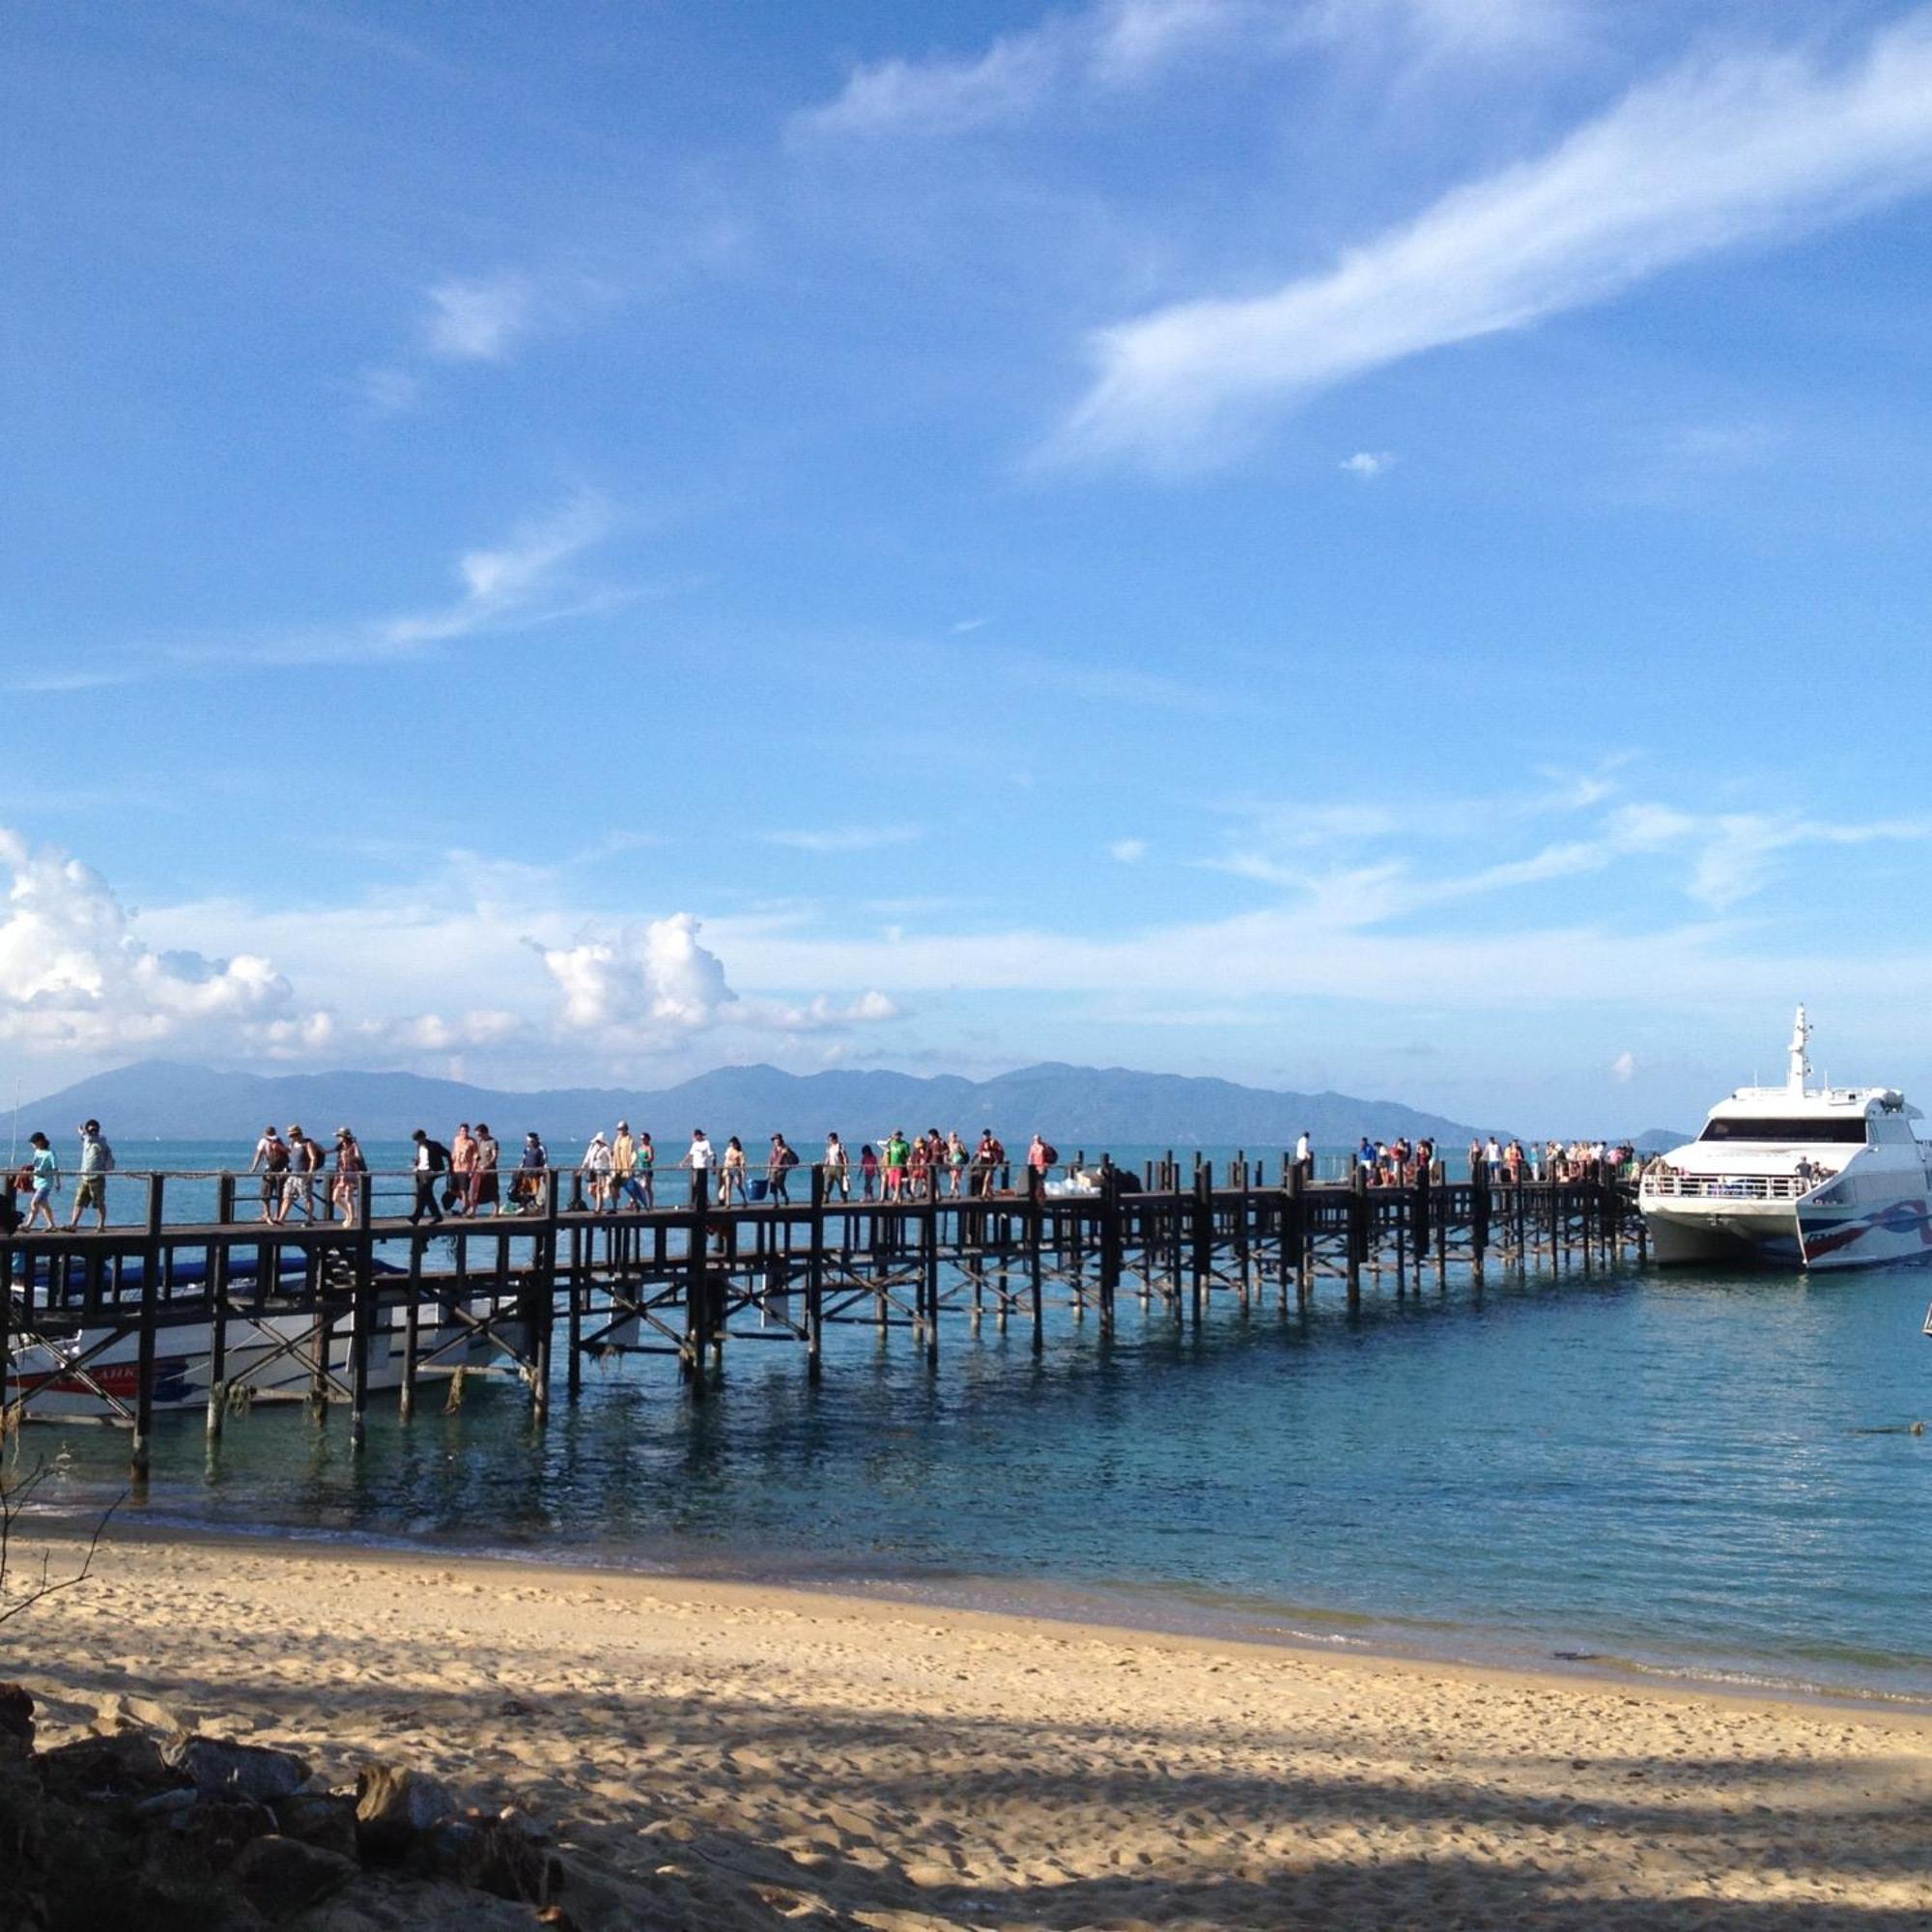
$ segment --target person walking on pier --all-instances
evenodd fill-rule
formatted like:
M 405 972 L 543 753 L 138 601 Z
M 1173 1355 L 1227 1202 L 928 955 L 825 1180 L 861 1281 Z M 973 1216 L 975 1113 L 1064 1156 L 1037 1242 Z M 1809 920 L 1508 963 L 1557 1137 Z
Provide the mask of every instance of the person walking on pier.
M 284 1181 L 290 1164 L 288 1149 L 277 1129 L 270 1124 L 265 1130 L 257 1145 L 248 1172 L 261 1174 L 260 1194 L 264 1223 L 278 1225 L 282 1217 Z
M 695 1205 L 707 1184 L 703 1178 L 714 1165 L 716 1157 L 713 1146 L 700 1126 L 693 1131 L 692 1140 L 686 1154 L 678 1163 L 679 1168 L 691 1170 L 691 1200 Z
M 426 1218 L 439 1226 L 444 1218 L 437 1198 L 439 1179 L 448 1170 L 449 1152 L 440 1143 L 431 1140 L 424 1129 L 418 1128 L 411 1136 L 414 1145 L 413 1171 L 414 1198 L 409 1220 L 416 1225 Z
M 645 1130 L 638 1135 L 635 1145 L 632 1173 L 625 1189 L 631 1201 L 640 1209 L 651 1210 L 654 1207 L 655 1150 L 651 1135 Z
M 513 1187 L 513 1196 L 518 1211 L 541 1211 L 545 1204 L 545 1189 L 549 1159 L 547 1149 L 536 1130 L 527 1132 L 519 1166 L 518 1176 Z
M 336 1131 L 335 1172 L 332 1189 L 332 1199 L 346 1226 L 353 1228 L 357 1224 L 360 1189 L 360 1177 L 366 1170 L 366 1162 L 355 1135 L 349 1127 L 343 1126 Z
M 1296 1169 L 1306 1180 L 1313 1180 L 1313 1153 L 1312 1137 L 1310 1131 L 1304 1129 L 1297 1138 L 1293 1156 Z
M 878 1156 L 871 1144 L 862 1144 L 859 1165 L 861 1177 L 862 1200 L 868 1203 L 874 1200 L 877 1187 L 879 1169 Z
M 900 1129 L 895 1128 L 885 1144 L 883 1154 L 883 1198 L 891 1202 L 902 1197 L 910 1155 L 910 1145 Z
M 767 1173 L 768 1187 L 772 1200 L 789 1205 L 788 1179 L 790 1170 L 798 1165 L 798 1154 L 789 1146 L 782 1133 L 775 1133 L 772 1138 Z
M 106 1225 L 106 1177 L 114 1168 L 114 1158 L 111 1149 L 101 1136 L 99 1122 L 90 1119 L 81 1126 L 80 1175 L 69 1226 L 70 1231 L 77 1228 L 83 1211 L 90 1207 L 95 1209 L 98 1229 L 104 1230 Z
M 611 1192 L 612 1160 L 611 1150 L 602 1131 L 594 1132 L 579 1169 L 589 1207 L 594 1211 L 600 1211 L 608 1206 Z
M 625 1196 L 630 1192 L 636 1162 L 636 1145 L 627 1121 L 619 1120 L 611 1144 L 611 1163 L 609 1190 L 609 1206 L 613 1209 L 622 1207 Z
M 730 1136 L 722 1159 L 720 1174 L 720 1201 L 723 1206 L 731 1206 L 734 1188 L 740 1205 L 748 1205 L 746 1182 L 746 1157 L 740 1137 Z
M 469 1213 L 472 1179 L 476 1163 L 476 1142 L 469 1123 L 460 1123 L 451 1150 L 451 1179 L 442 1204 L 458 1216 Z
M 850 1201 L 850 1165 L 846 1151 L 838 1132 L 829 1131 L 827 1135 L 824 1162 L 825 1182 L 824 1189 L 825 1197 L 829 1200 L 835 1194 L 842 1201 Z
M 313 1222 L 314 1217 L 314 1175 L 323 1165 L 322 1151 L 318 1145 L 304 1135 L 298 1124 L 292 1124 L 288 1134 L 289 1170 L 284 1185 L 281 1217 L 284 1222 L 298 1210 L 302 1219 Z
M 45 1133 L 36 1131 L 29 1136 L 32 1153 L 29 1171 L 31 1185 L 30 1204 L 22 1229 L 29 1232 L 34 1228 L 37 1216 L 43 1218 L 46 1231 L 55 1232 L 57 1227 L 51 1205 L 52 1195 L 60 1188 L 61 1179 L 58 1159 Z
M 955 1198 L 961 1194 L 971 1158 L 970 1152 L 958 1131 L 954 1129 L 950 1132 L 946 1139 L 943 1155 L 950 1194 Z
M 500 1156 L 499 1144 L 492 1135 L 487 1123 L 478 1122 L 475 1129 L 475 1159 L 470 1178 L 469 1211 L 474 1217 L 487 1207 L 494 1212 L 500 1212 L 498 1172 Z

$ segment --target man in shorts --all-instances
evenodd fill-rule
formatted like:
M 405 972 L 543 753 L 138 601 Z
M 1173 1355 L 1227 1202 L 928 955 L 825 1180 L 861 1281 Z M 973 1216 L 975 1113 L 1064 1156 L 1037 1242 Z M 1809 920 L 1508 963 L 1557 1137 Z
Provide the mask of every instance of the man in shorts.
M 98 1121 L 89 1120 L 80 1127 L 81 1145 L 78 1183 L 69 1228 L 77 1228 L 83 1211 L 90 1207 L 96 1211 L 98 1229 L 106 1227 L 106 1176 L 115 1166 L 112 1151 L 102 1138 Z

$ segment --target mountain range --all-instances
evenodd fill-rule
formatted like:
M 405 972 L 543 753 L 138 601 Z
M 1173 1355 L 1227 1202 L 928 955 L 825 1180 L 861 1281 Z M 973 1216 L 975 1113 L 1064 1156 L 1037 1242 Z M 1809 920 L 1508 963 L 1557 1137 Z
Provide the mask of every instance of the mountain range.
M 1458 1150 L 1473 1135 L 1471 1126 L 1393 1102 L 1251 1088 L 1219 1079 L 1043 1063 L 984 1080 L 843 1068 L 798 1076 L 765 1065 L 719 1068 L 661 1091 L 622 1088 L 506 1092 L 404 1072 L 347 1071 L 259 1075 L 150 1060 L 88 1078 L 22 1108 L 20 1126 L 64 1136 L 83 1118 L 99 1118 L 109 1140 L 253 1140 L 268 1122 L 327 1135 L 341 1123 L 375 1141 L 404 1138 L 420 1124 L 445 1140 L 458 1121 L 492 1122 L 499 1138 L 519 1137 L 531 1126 L 560 1141 L 580 1140 L 623 1119 L 674 1146 L 695 1126 L 753 1141 L 780 1129 L 804 1148 L 835 1128 L 857 1144 L 902 1126 L 909 1134 L 933 1125 L 974 1136 L 988 1124 L 1012 1148 L 1038 1130 L 1065 1151 L 1132 1146 L 1243 1146 L 1261 1153 L 1290 1147 L 1303 1130 L 1328 1148 L 1372 1138 L 1430 1137 Z

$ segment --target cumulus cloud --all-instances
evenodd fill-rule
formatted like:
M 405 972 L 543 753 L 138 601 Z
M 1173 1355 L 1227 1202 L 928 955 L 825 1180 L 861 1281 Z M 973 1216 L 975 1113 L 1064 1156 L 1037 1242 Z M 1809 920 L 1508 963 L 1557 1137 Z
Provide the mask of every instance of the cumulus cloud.
M 568 947 L 538 948 L 544 965 L 563 996 L 561 1021 L 568 1029 L 632 1037 L 695 1031 L 709 1027 L 738 997 L 727 984 L 722 960 L 697 941 L 701 923 L 692 914 L 682 913 L 639 925 L 626 927 L 608 937 L 590 935 Z
M 1136 865 L 1147 857 L 1148 847 L 1144 839 L 1137 838 L 1125 838 L 1111 842 L 1107 848 L 1110 857 L 1122 865 Z
M 755 1016 L 760 1023 L 792 1033 L 824 1033 L 895 1020 L 904 1016 L 902 1009 L 883 992 L 871 988 L 844 1006 L 822 994 L 802 1005 L 771 1004 L 757 1010 Z
M 266 957 L 247 952 L 214 959 L 187 950 L 158 951 L 141 938 L 129 914 L 97 871 L 56 848 L 31 845 L 20 834 L 0 828 L 0 871 L 9 881 L 0 923 L 0 1037 L 41 1048 L 95 1053 L 237 1039 L 267 1052 L 297 1051 L 328 1037 L 327 1017 L 299 1010 L 291 984 Z
M 1099 373 L 1047 449 L 1057 459 L 1132 458 L 1162 467 L 1211 463 L 1238 447 L 1263 406 L 1280 407 L 1421 352 L 1525 327 L 1563 311 L 1608 298 L 1667 269 L 1721 249 L 1773 242 L 1932 187 L 1932 15 L 1919 12 L 1872 39 L 1858 59 L 1834 67 L 1808 53 L 1760 53 L 1695 62 L 1631 93 L 1548 153 L 1450 192 L 1411 222 L 1350 249 L 1334 268 L 1258 298 L 1185 300 L 1101 331 L 1091 344 Z
M 1350 455 L 1338 466 L 1343 471 L 1365 481 L 1370 481 L 1385 473 L 1397 461 L 1391 452 L 1359 451 Z

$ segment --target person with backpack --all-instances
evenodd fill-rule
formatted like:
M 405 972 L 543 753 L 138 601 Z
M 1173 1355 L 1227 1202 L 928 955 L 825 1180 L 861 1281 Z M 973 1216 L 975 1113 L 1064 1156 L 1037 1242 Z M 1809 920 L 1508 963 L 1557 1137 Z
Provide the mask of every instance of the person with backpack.
M 248 1172 L 261 1174 L 262 1220 L 270 1225 L 279 1225 L 282 1218 L 285 1182 L 291 1163 L 289 1150 L 276 1128 L 271 1123 L 265 1130 L 257 1145 Z
M 1028 1155 L 1028 1165 L 1038 1177 L 1042 1189 L 1059 1158 L 1057 1150 L 1037 1132 L 1033 1137 Z
M 468 1205 L 468 1210 L 473 1217 L 487 1208 L 494 1211 L 500 1211 L 498 1174 L 500 1148 L 485 1122 L 478 1122 L 474 1134 L 475 1155 L 470 1177 Z
M 83 1210 L 91 1206 L 96 1211 L 98 1228 L 103 1231 L 106 1225 L 106 1177 L 115 1166 L 112 1150 L 101 1136 L 99 1121 L 89 1120 L 81 1127 L 80 1176 L 69 1227 L 70 1231 L 77 1228 Z
M 788 1177 L 790 1170 L 799 1164 L 799 1156 L 790 1147 L 781 1133 L 775 1133 L 772 1137 L 767 1172 L 768 1191 L 772 1201 L 789 1205 Z
M 311 1221 L 315 1218 L 313 1175 L 323 1167 L 323 1153 L 319 1144 L 305 1136 L 299 1125 L 292 1125 L 288 1134 L 289 1170 L 285 1180 L 280 1218 L 286 1223 L 299 1211 L 301 1218 Z
M 412 1136 L 415 1151 L 413 1164 L 414 1201 L 409 1219 L 413 1225 L 426 1218 L 440 1225 L 444 1217 L 437 1199 L 438 1179 L 449 1170 L 450 1152 L 441 1143 L 430 1139 L 425 1130 L 417 1128 Z

